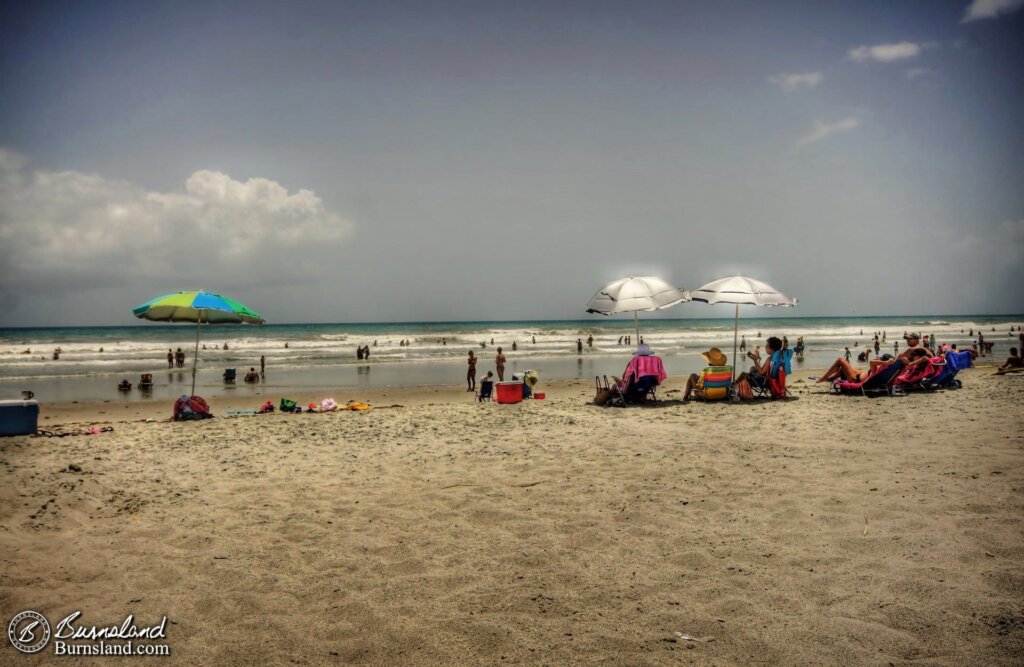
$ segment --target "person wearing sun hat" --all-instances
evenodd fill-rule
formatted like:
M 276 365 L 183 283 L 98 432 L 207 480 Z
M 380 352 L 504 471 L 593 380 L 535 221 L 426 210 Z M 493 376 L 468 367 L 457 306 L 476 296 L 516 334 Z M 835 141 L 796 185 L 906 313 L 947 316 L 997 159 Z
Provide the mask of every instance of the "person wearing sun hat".
M 699 375 L 694 373 L 689 376 L 684 393 L 683 402 L 688 402 L 692 396 L 703 399 L 712 398 L 725 398 L 728 394 L 728 386 L 732 371 L 732 367 L 728 365 L 728 358 L 719 348 L 713 347 L 701 354 L 708 365 Z M 714 396 L 711 387 L 705 387 L 705 382 L 710 382 L 709 377 L 713 378 L 717 375 L 722 375 L 726 385 L 719 387 L 714 387 Z M 719 384 L 716 380 L 715 384 Z

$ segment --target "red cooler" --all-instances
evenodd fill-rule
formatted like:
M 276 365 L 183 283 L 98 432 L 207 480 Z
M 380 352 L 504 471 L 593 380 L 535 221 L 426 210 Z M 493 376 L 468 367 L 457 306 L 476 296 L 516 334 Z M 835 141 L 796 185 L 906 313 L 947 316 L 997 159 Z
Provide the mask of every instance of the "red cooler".
M 499 382 L 495 384 L 496 402 L 506 404 L 521 403 L 523 396 L 522 382 Z

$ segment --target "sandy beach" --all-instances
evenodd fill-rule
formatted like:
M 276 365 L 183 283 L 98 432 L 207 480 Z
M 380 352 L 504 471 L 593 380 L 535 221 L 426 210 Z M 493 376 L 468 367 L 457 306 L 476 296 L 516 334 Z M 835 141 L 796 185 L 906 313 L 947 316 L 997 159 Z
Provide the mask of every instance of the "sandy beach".
M 150 624 L 168 616 L 169 664 L 739 664 L 1019 664 L 1024 654 L 1024 463 L 1024 380 L 981 368 L 965 372 L 963 390 L 873 400 L 830 396 L 798 377 L 792 384 L 797 400 L 748 404 L 680 403 L 681 377 L 670 377 L 656 406 L 614 410 L 587 405 L 594 389 L 585 381 L 546 385 L 547 399 L 510 406 L 475 403 L 463 389 L 398 390 L 355 396 L 373 403 L 371 412 L 223 417 L 204 422 L 172 423 L 151 404 L 114 404 L 45 406 L 41 427 L 108 421 L 115 431 L 87 437 L 1 439 L 0 451 L 5 481 L 0 492 L 0 599 L 7 616 L 31 608 L 54 620 L 80 609 L 92 624 L 118 623 L 129 613 Z M 51 655 L 22 656 L 5 647 L 5 664 L 43 664 Z M 213 404 L 220 414 L 243 405 Z

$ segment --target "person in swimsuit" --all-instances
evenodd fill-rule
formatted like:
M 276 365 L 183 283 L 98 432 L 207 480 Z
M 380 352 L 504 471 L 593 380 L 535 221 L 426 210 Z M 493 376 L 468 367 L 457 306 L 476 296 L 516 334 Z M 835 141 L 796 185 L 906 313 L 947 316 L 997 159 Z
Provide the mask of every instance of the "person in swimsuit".
M 502 351 L 502 347 L 498 347 L 496 357 L 495 356 L 496 372 L 500 383 L 504 380 L 504 373 L 506 358 Z
M 817 383 L 828 382 L 840 378 L 847 381 L 854 381 L 859 382 L 865 380 L 877 367 L 888 365 L 894 362 L 895 358 L 887 354 L 882 357 L 869 361 L 869 369 L 859 369 L 855 367 L 847 360 L 843 358 L 838 358 L 834 364 L 825 372 L 825 374 L 818 378 Z
M 467 382 L 468 386 L 467 391 L 473 392 L 476 388 L 476 368 L 477 358 L 472 350 L 469 350 L 468 357 Z
M 1001 375 L 1011 371 L 1019 371 L 1024 369 L 1024 360 L 1018 353 L 1018 349 L 1015 347 L 1010 347 L 1010 355 L 1004 364 L 998 368 L 995 374 Z

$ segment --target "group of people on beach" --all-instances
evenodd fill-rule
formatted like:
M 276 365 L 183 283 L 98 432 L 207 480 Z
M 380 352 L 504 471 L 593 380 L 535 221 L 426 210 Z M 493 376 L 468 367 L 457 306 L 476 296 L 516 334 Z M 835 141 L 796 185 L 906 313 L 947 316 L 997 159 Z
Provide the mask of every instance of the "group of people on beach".
M 476 356 L 473 350 L 469 350 L 467 361 L 467 391 L 471 392 L 476 391 L 477 385 L 477 367 L 480 357 Z M 502 347 L 498 347 L 494 360 L 495 368 L 499 382 L 504 381 L 507 360 Z M 487 379 L 491 378 L 494 373 L 489 370 L 486 374 Z
M 859 361 L 868 361 L 868 367 L 863 369 L 853 366 L 849 359 L 849 347 L 843 356 L 838 358 L 815 382 L 820 383 L 829 382 L 839 379 L 854 382 L 863 381 L 881 366 L 890 365 L 901 360 L 906 367 L 917 365 L 927 364 L 930 359 L 936 355 L 933 349 L 922 343 L 922 337 L 917 333 L 905 333 L 904 338 L 906 346 L 901 353 L 896 342 L 893 355 L 886 353 L 873 359 L 869 358 L 870 353 L 867 349 L 858 356 Z M 880 342 L 886 338 L 883 331 L 882 339 L 876 334 L 874 340 L 876 356 L 880 350 Z M 934 344 L 934 336 L 928 339 L 928 344 Z M 956 349 L 954 344 L 951 349 Z
M 168 369 L 176 367 L 180 368 L 184 367 L 186 355 L 180 346 L 176 351 L 168 348 L 167 358 Z

